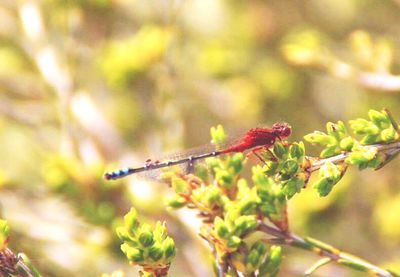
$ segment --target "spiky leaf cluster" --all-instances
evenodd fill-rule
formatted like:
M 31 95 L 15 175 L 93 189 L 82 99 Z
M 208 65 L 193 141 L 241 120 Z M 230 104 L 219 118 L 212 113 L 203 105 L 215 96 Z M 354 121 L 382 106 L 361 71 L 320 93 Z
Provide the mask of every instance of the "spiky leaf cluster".
M 246 276 L 250 276 L 258 271 L 259 276 L 269 276 L 271 277 L 276 275 L 279 269 L 280 264 L 282 259 L 282 250 L 280 246 L 276 246 L 274 245 L 268 248 L 267 244 L 261 241 L 256 241 L 250 246 L 244 246 L 241 250 L 236 252 L 232 254 L 232 262 L 236 268 Z
M 118 227 L 116 231 L 118 236 L 123 242 L 120 248 L 132 264 L 142 266 L 144 270 L 150 273 L 164 271 L 166 275 L 170 264 L 176 253 L 176 249 L 173 239 L 167 235 L 167 231 L 165 225 L 158 221 L 153 227 L 148 224 L 140 223 L 137 218 L 137 214 L 136 209 L 132 208 L 124 217 L 124 226 Z

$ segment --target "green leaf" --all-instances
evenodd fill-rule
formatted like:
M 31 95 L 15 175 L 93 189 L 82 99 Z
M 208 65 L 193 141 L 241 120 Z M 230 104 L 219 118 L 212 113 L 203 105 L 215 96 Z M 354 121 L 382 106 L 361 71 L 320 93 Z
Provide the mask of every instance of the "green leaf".
M 274 145 L 273 150 L 274 155 L 279 159 L 283 159 L 286 154 L 287 154 L 287 149 L 284 147 L 282 143 L 278 142 L 277 141 Z
M 126 227 L 129 231 L 132 231 L 136 229 L 139 223 L 138 222 L 137 218 L 137 214 L 136 210 L 132 207 L 128 213 L 124 216 L 124 220 Z
M 176 247 L 173 239 L 169 237 L 167 237 L 164 241 L 162 246 L 164 254 L 164 256 L 168 261 L 175 257 L 176 253 Z
M 229 233 L 229 229 L 225 223 L 224 220 L 217 216 L 214 220 L 214 227 L 216 231 L 218 236 L 221 238 L 227 238 L 230 232 Z
M 187 202 L 186 198 L 183 197 L 179 195 L 176 194 L 167 199 L 166 203 L 169 207 L 174 208 L 179 208 L 184 206 Z
M 358 119 L 349 121 L 350 126 L 356 134 L 363 135 L 369 134 L 370 135 L 377 135 L 379 132 L 379 128 L 371 122 L 365 119 L 360 118 Z
M 221 169 L 216 172 L 215 178 L 219 184 L 225 187 L 229 187 L 231 186 L 233 181 L 233 177 L 228 171 Z
M 364 145 L 373 144 L 379 142 L 380 139 L 379 134 L 369 134 L 365 136 L 360 140 L 360 143 Z
M 335 139 L 331 136 L 319 131 L 314 131 L 314 132 L 305 136 L 304 137 L 305 140 L 313 144 L 328 145 L 336 144 L 335 143 Z
M 299 167 L 299 166 L 295 160 L 293 160 L 289 159 L 289 160 L 284 161 L 282 165 L 282 174 L 287 174 L 285 175 L 293 176 L 298 171 Z
M 243 167 L 243 161 L 244 157 L 243 153 L 235 153 L 231 158 L 229 161 L 229 167 L 234 169 L 234 174 L 236 174 L 240 173 Z
M 304 185 L 304 179 L 296 176 L 287 181 L 288 182 L 283 183 L 283 191 L 285 195 L 286 195 L 288 199 L 292 198 L 296 193 L 300 192 Z
M 305 154 L 305 149 L 304 144 L 302 141 L 298 143 L 294 143 L 289 147 L 290 157 L 294 159 L 301 159 L 303 158 Z
M 394 139 L 398 139 L 399 135 L 398 134 L 392 126 L 388 128 L 381 131 L 380 138 L 381 136 L 382 141 L 386 142 L 390 142 L 396 140 Z
M 227 246 L 230 248 L 237 248 L 240 244 L 242 241 L 240 237 L 236 236 L 233 236 L 229 237 L 229 238 L 227 242 Z
M 335 145 L 333 146 L 331 146 L 326 148 L 320 153 L 320 157 L 322 158 L 326 158 L 339 154 L 341 150 L 340 149 L 340 148 Z
M 154 244 L 156 245 L 151 246 L 148 253 L 150 258 L 154 261 L 157 261 L 161 259 L 163 255 L 163 250 L 161 246 Z
M 143 250 L 137 248 L 133 248 L 129 247 L 130 248 L 127 248 L 125 253 L 128 259 L 129 260 L 136 263 L 143 262 L 144 260 L 144 255 Z M 124 251 L 122 248 L 122 244 L 121 247 L 122 251 Z
M 187 182 L 181 178 L 177 177 L 178 176 L 173 176 L 171 180 L 171 185 L 175 192 L 178 193 L 187 193 L 189 189 L 189 186 Z
M 350 151 L 352 148 L 354 144 L 354 139 L 352 137 L 348 136 L 342 139 L 341 140 L 339 144 L 340 148 L 345 151 Z
M 212 139 L 212 143 L 218 146 L 222 144 L 225 140 L 226 138 L 223 126 L 221 125 L 216 126 L 218 127 L 212 127 L 210 130 L 211 137 Z
M 373 123 L 379 127 L 384 128 L 386 128 L 390 126 L 390 122 L 391 123 L 389 118 L 385 112 L 381 112 L 374 110 L 370 109 L 372 110 L 369 110 L 368 115 L 370 119 Z
M 274 276 L 278 273 L 280 264 L 282 260 L 282 248 L 279 246 L 274 245 L 270 247 L 270 251 L 266 259 L 260 267 L 259 272 L 259 276 L 269 276 L 273 277 Z
M 139 242 L 145 247 L 151 246 L 154 242 L 153 235 L 153 233 L 149 231 L 143 231 L 139 236 Z

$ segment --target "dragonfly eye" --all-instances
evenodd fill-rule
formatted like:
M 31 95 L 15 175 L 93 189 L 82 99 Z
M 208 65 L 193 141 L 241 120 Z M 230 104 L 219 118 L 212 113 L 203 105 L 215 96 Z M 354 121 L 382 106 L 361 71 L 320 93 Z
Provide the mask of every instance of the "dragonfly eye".
M 291 133 L 291 127 L 286 123 L 275 123 L 272 127 L 272 128 L 277 136 L 282 137 L 288 137 Z

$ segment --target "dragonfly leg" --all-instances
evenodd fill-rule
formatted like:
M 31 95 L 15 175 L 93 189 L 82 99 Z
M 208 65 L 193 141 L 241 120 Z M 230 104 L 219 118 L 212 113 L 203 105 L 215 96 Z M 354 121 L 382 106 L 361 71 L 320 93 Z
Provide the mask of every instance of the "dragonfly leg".
M 265 160 L 257 153 L 265 147 L 261 146 L 259 147 L 257 147 L 253 149 L 248 153 L 247 153 L 245 157 L 246 157 L 246 159 L 250 158 L 250 160 L 253 156 L 253 155 L 257 157 L 261 162 L 265 163 Z

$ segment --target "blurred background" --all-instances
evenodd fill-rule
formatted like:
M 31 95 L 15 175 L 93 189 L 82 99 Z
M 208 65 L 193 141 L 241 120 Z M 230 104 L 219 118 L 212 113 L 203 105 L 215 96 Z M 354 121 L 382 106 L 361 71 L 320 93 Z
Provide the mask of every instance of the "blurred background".
M 143 222 L 165 220 L 171 235 L 177 242 L 178 254 L 171 268 L 171 276 L 211 276 L 211 269 L 207 246 L 197 236 L 199 223 L 187 211 L 167 212 L 163 200 L 169 189 L 159 184 L 139 182 L 131 178 L 110 182 L 101 179 L 104 171 L 128 165 L 140 165 L 148 158 L 210 142 L 209 127 L 222 124 L 233 134 L 258 125 L 270 125 L 277 121 L 288 121 L 295 130 L 291 140 L 301 140 L 303 136 L 315 130 L 324 130 L 326 121 L 346 120 L 366 116 L 368 110 L 387 108 L 400 120 L 400 76 L 396 75 L 400 65 L 400 0 L 311 0 L 305 1 L 263 0 L 174 0 L 131 1 L 127 0 L 0 0 L 0 187 L 1 217 L 9 221 L 12 232 L 10 248 L 17 252 L 25 252 L 44 276 L 97 276 L 119 270 L 125 271 L 127 276 L 137 276 L 137 268 L 130 267 L 121 252 L 114 228 L 132 205 L 137 209 Z M 378 172 L 350 170 L 327 198 L 319 198 L 311 186 L 290 202 L 290 220 L 292 230 L 302 236 L 311 236 L 383 266 L 400 267 L 400 202 L 399 161 L 395 160 Z M 298 276 L 319 258 L 313 254 L 299 250 L 285 249 L 285 257 L 280 276 Z M 330 264 L 313 276 L 364 276 Z M 318 149 L 306 144 L 309 154 L 318 154 Z

